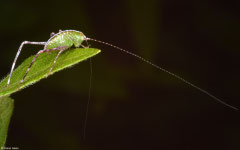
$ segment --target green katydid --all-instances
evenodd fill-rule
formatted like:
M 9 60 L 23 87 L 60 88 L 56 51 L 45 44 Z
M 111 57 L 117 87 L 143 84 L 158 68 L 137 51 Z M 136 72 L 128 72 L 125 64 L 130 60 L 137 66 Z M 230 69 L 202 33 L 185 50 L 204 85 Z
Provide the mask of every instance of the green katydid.
M 80 46 L 85 47 L 82 43 L 85 41 L 85 42 L 90 41 L 88 40 L 93 41 L 107 45 L 117 49 L 123 52 L 133 56 L 150 65 L 157 69 L 162 71 L 182 81 L 192 87 L 207 95 L 217 101 L 233 109 L 237 110 L 239 109 L 226 103 L 218 98 L 207 91 L 199 87 L 179 76 L 159 66 L 140 56 L 131 52 L 114 45 L 98 40 L 86 37 L 82 32 L 74 30 L 58 30 L 60 31 L 56 34 L 52 33 L 50 39 L 46 42 L 36 42 L 26 41 L 22 42 L 15 57 L 14 61 L 12 65 L 11 70 L 7 84 L 7 87 L 10 83 L 12 74 L 17 60 L 20 53 L 22 49 L 25 44 L 40 45 L 44 45 L 44 49 L 39 51 L 35 56 L 32 61 L 25 74 L 19 84 L 21 85 L 23 82 L 28 73 L 31 68 L 32 65 L 40 54 L 42 53 L 54 51 L 59 51 L 50 69 L 48 74 L 50 74 L 59 56 L 63 51 L 68 50 L 71 46 L 80 47 Z
M 231 108 L 235 110 L 239 109 L 226 103 L 207 91 L 177 75 L 159 66 L 140 56 L 136 54 L 126 50 L 114 45 L 98 40 L 86 37 L 82 32 L 74 30 L 58 30 L 60 31 L 56 34 L 52 33 L 51 37 L 48 41 L 44 42 L 36 42 L 26 41 L 22 42 L 15 57 L 14 61 L 12 65 L 10 74 L 7 83 L 7 87 L 10 83 L 12 74 L 17 60 L 22 49 L 25 44 L 40 45 L 44 45 L 44 49 L 39 51 L 35 56 L 26 71 L 24 76 L 21 81 L 20 80 L 19 87 L 20 87 L 32 66 L 33 64 L 36 60 L 39 55 L 39 54 L 47 52 L 55 51 L 59 51 L 49 71 L 48 75 L 50 74 L 53 68 L 56 63 L 59 56 L 62 52 L 69 49 L 73 46 L 78 47 L 85 47 L 82 43 L 85 41 L 87 44 L 87 41 L 93 41 L 104 44 L 119 50 L 130 55 L 135 57 L 159 70 L 160 70 L 180 80 L 186 84 L 198 90 L 203 93 L 204 93 L 213 99 L 221 103 L 226 106 Z M 90 92 L 89 94 L 85 119 L 84 126 L 84 139 L 85 137 L 86 124 L 87 118 L 89 101 L 90 97 Z M 90 85 L 91 83 L 91 75 L 90 77 Z

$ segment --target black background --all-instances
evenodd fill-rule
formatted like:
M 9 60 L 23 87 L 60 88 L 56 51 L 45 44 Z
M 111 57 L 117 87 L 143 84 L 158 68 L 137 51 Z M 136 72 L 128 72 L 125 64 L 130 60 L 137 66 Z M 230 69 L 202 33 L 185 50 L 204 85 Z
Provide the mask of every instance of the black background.
M 206 95 L 141 61 L 110 47 L 96 43 L 90 42 L 91 47 L 99 48 L 103 51 L 93 58 L 93 76 L 86 139 L 83 141 L 83 125 L 87 102 L 90 70 L 89 61 L 85 61 L 69 69 L 59 72 L 48 78 L 11 96 L 15 101 L 15 108 L 11 121 L 6 146 L 10 147 L 14 146 L 26 150 L 80 149 L 87 150 L 158 149 L 171 150 L 175 149 L 194 150 L 240 150 L 239 111 L 235 111 L 217 102 Z M 239 1 L 195 0 L 151 0 L 145 1 L 129 0 L 117 1 L 103 0 L 99 1 L 95 0 L 35 1 L 13 1 L 1 0 L 0 5 L 0 42 L 1 46 L 0 57 L 1 78 L 7 75 L 20 43 L 25 40 L 36 41 L 47 41 L 51 32 L 56 32 L 60 29 L 73 29 L 81 31 L 88 37 L 97 39 L 111 43 L 138 54 L 164 68 L 181 76 L 234 106 L 240 107 L 239 97 L 239 57 L 240 53 L 239 38 L 240 32 Z M 36 53 L 43 47 L 29 45 L 24 47 L 18 62 L 18 66 L 25 58 Z

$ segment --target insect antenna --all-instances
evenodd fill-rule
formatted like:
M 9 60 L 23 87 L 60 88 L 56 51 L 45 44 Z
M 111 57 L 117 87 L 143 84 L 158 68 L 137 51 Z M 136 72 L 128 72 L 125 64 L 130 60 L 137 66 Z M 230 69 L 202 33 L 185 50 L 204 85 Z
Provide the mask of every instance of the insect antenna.
M 109 43 L 94 39 L 90 38 L 85 38 L 86 41 L 89 40 L 104 44 L 117 49 L 128 54 L 133 56 L 154 67 L 157 69 L 158 69 L 178 79 L 190 86 L 198 90 L 203 93 L 204 93 L 210 97 L 226 106 L 231 108 L 235 110 L 237 110 L 239 109 L 235 107 L 230 105 L 223 101 L 218 98 L 207 91 L 195 85 L 181 77 L 161 67 L 140 56 L 136 54 L 121 48 L 117 46 L 113 45 Z
M 86 138 L 86 134 L 87 122 L 89 110 L 89 106 L 91 97 L 91 91 L 92 77 L 92 71 L 93 73 L 92 69 L 93 71 L 92 66 L 92 62 L 91 58 L 89 59 L 90 63 L 90 73 L 89 82 L 88 97 L 86 109 L 84 121 L 83 132 L 83 140 L 87 139 Z

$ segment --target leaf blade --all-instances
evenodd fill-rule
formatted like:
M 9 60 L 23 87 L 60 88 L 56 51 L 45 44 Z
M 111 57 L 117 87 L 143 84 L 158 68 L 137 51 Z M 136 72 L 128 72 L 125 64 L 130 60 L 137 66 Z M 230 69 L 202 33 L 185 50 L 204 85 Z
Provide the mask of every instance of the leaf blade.
M 10 122 L 10 118 L 11 118 L 14 106 L 14 100 L 7 96 L 3 97 L 0 97 L 0 148 L 4 147 L 6 141 L 8 128 Z
M 2 96 L 9 95 L 37 82 L 45 77 L 48 73 L 49 69 L 50 69 L 57 54 L 57 52 L 53 52 L 49 53 L 46 53 L 40 54 L 36 61 L 31 68 L 23 83 L 19 89 L 19 84 L 25 73 L 34 56 L 32 56 L 26 59 L 25 60 L 20 66 L 15 69 L 12 75 L 11 80 L 11 81 L 8 87 L 6 87 L 7 81 L 9 76 L 5 77 L 0 83 L 0 97 Z M 60 55 L 55 66 L 54 67 L 51 73 L 52 74 L 61 70 L 67 68 L 76 64 L 82 61 L 94 56 L 100 52 L 100 50 L 99 49 L 89 48 L 77 48 L 75 49 L 71 49 L 67 50 Z

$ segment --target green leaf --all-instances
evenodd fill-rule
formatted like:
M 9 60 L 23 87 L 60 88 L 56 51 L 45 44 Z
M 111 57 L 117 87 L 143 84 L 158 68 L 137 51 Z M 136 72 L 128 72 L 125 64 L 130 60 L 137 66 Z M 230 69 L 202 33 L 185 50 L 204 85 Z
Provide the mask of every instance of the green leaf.
M 7 135 L 8 127 L 10 120 L 13 110 L 14 104 L 14 100 L 7 96 L 3 97 L 0 97 L 0 150 L 3 146 L 4 147 L 6 140 Z
M 55 52 L 43 53 L 39 55 L 35 62 L 31 68 L 22 85 L 19 84 L 25 73 L 27 69 L 32 61 L 34 56 L 32 56 L 28 58 L 17 68 L 14 71 L 11 78 L 11 81 L 8 87 L 6 86 L 9 75 L 0 82 L 0 97 L 2 96 L 9 95 L 22 89 L 36 82 L 45 77 L 47 77 L 47 75 L 55 59 L 58 52 L 58 51 Z M 55 66 L 54 67 L 51 73 L 52 74 L 63 69 L 71 66 L 88 58 L 92 57 L 100 52 L 100 50 L 99 49 L 89 48 L 78 48 L 74 49 L 71 49 L 67 50 L 60 55 Z

